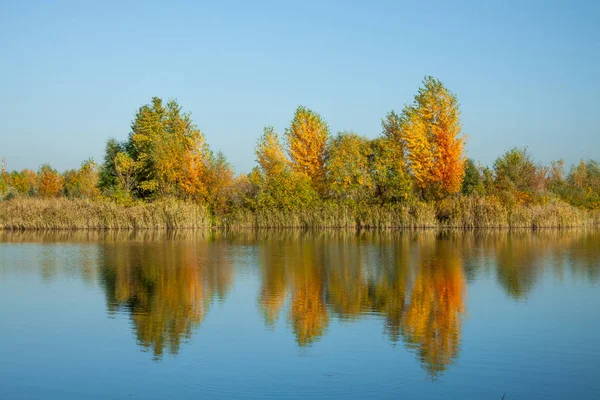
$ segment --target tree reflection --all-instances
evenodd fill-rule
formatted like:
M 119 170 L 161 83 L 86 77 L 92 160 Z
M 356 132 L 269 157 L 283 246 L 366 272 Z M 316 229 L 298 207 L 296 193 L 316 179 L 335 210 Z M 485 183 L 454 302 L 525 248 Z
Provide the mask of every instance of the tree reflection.
M 190 243 L 178 243 L 174 241 L 144 243 L 143 247 L 120 243 L 105 245 L 100 271 L 106 292 L 108 309 L 110 313 L 125 312 L 130 314 L 138 343 L 152 352 L 156 360 L 160 359 L 165 349 L 172 354 L 177 354 L 182 341 L 189 339 L 193 328 L 201 322 L 211 301 L 216 297 L 223 297 L 231 284 L 232 276 L 231 268 L 224 243 L 216 243 L 204 242 L 200 247 Z
M 285 302 L 286 293 L 291 292 L 289 319 L 298 344 L 303 346 L 313 343 L 322 336 L 332 315 L 343 320 L 355 320 L 374 312 L 385 317 L 385 329 L 393 342 L 403 338 L 408 347 L 415 350 L 420 361 L 430 376 L 437 377 L 458 357 L 466 288 L 460 245 L 446 238 L 438 238 L 432 233 L 419 234 L 404 234 L 363 242 L 361 236 L 339 235 L 321 240 L 306 240 L 300 236 L 291 241 L 272 241 L 261 246 L 262 285 L 259 297 L 259 304 L 268 326 L 272 326 Z
M 465 279 L 459 249 L 450 240 L 439 240 L 432 252 L 421 257 L 419 271 L 410 295 L 410 299 L 402 321 L 403 335 L 408 347 L 416 350 L 422 365 L 431 377 L 435 378 L 444 371 L 458 356 L 460 342 L 462 318 L 464 311 Z
M 291 253 L 288 260 L 292 262 L 291 275 L 292 288 L 290 314 L 289 318 L 297 341 L 301 347 L 312 343 L 322 335 L 328 324 L 329 320 L 325 302 L 325 281 L 324 266 L 318 255 L 319 248 L 311 241 L 303 241 L 289 248 Z
M 35 235 L 27 232 L 0 232 L 0 238 L 6 242 L 81 243 L 86 246 L 37 246 L 41 274 L 59 273 L 82 276 L 89 281 L 99 279 L 106 292 L 107 306 L 110 314 L 123 313 L 130 318 L 138 344 L 160 359 L 165 352 L 175 354 L 205 317 L 213 301 L 225 299 L 233 281 L 233 260 L 236 249 L 257 249 L 251 252 L 244 251 L 246 259 L 239 267 L 256 266 L 261 285 L 257 295 L 258 308 L 266 326 L 273 330 L 282 314 L 300 347 L 312 345 L 324 336 L 330 323 L 335 320 L 352 322 L 372 317 L 383 322 L 383 330 L 393 343 L 402 343 L 415 354 L 424 370 L 434 379 L 444 372 L 459 356 L 467 283 L 490 275 L 510 298 L 523 302 L 548 267 L 558 280 L 566 275 L 594 282 L 600 281 L 600 232 L 591 230 L 526 232 L 480 231 L 475 233 L 397 232 L 301 231 L 172 233 L 68 233 Z M 75 254 L 77 263 L 67 262 Z

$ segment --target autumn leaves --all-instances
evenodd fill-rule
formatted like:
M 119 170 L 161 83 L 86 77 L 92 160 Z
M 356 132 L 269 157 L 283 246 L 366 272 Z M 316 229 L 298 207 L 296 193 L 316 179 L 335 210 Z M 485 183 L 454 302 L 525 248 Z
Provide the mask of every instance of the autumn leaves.
M 127 140 L 120 142 L 114 139 L 108 139 L 103 163 L 98 169 L 92 161 L 84 163 L 80 171 L 68 171 L 62 175 L 48 166 L 43 166 L 33 180 L 28 174 L 3 174 L 0 183 L 0 191 L 6 192 L 10 186 L 18 193 L 55 197 L 59 196 L 93 198 L 102 196 L 123 205 L 163 198 L 174 198 L 208 205 L 215 215 L 250 212 L 295 212 L 326 201 L 347 205 L 401 203 L 413 200 L 437 200 L 460 190 L 464 174 L 464 139 L 461 134 L 457 99 L 440 81 L 427 77 L 411 105 L 406 106 L 400 115 L 390 112 L 383 121 L 383 134 L 372 140 L 351 132 L 343 132 L 333 136 L 323 117 L 304 106 L 298 107 L 282 140 L 272 127 L 266 127 L 254 150 L 258 164 L 250 174 L 236 176 L 224 156 L 211 152 L 203 134 L 175 100 L 164 103 L 156 97 L 137 111 Z
M 457 98 L 439 81 L 427 76 L 412 105 L 405 106 L 401 116 L 391 111 L 382 122 L 383 134 L 378 138 L 371 140 L 351 132 L 342 132 L 331 138 L 328 127 L 319 114 L 302 106 L 297 109 L 289 128 L 285 132 L 287 156 L 277 134 L 269 127 L 257 143 L 256 154 L 259 167 L 252 172 L 250 179 L 259 194 L 258 201 L 283 208 L 293 208 L 293 203 L 307 204 L 316 198 L 326 198 L 343 201 L 381 203 L 406 201 L 411 198 L 438 199 L 459 191 L 464 177 L 464 138 L 461 133 Z M 300 197 L 298 202 L 283 198 L 276 192 L 286 185 L 304 189 L 287 194 Z

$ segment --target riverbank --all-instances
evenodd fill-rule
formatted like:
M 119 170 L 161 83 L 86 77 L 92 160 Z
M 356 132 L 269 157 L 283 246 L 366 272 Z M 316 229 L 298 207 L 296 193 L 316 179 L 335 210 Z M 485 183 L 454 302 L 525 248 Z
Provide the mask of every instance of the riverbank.
M 600 226 L 600 213 L 577 208 L 554 198 L 543 204 L 523 205 L 507 208 L 494 198 L 470 196 L 458 196 L 446 201 L 435 203 L 416 202 L 408 204 L 395 204 L 381 205 L 363 204 L 359 205 L 322 202 L 297 212 L 286 212 L 279 210 L 253 210 L 239 208 L 221 215 L 214 215 L 206 205 L 170 199 L 124 206 L 105 200 L 96 200 L 20 198 L 0 202 L 0 229 L 11 230 L 120 229 L 192 229 L 218 227 L 223 228 L 340 228 L 361 229 L 416 228 L 472 229 L 485 228 L 527 228 L 532 229 Z

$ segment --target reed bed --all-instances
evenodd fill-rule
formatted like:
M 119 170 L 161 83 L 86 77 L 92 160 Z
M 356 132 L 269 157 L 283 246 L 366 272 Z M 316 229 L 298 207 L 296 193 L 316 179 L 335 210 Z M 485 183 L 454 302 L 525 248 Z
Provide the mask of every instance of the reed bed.
M 0 203 L 0 229 L 18 229 L 49 230 L 72 229 L 170 229 L 211 227 L 211 221 L 210 214 L 207 207 L 193 203 L 171 200 L 165 200 L 149 203 L 142 203 L 131 206 L 122 206 L 110 201 L 94 200 L 96 201 L 59 198 L 55 199 L 23 198 L 16 198 Z
M 250 228 L 254 229 L 291 228 L 344 228 L 348 229 L 429 228 L 454 229 L 511 228 L 539 229 L 544 228 L 562 228 L 600 225 L 600 213 L 577 208 L 554 198 L 543 205 L 506 207 L 495 198 L 458 196 L 438 203 L 416 202 L 405 204 L 348 204 L 325 201 L 295 212 L 269 209 L 253 210 L 239 208 L 222 215 L 213 215 L 205 205 L 171 199 L 125 206 L 104 200 L 17 198 L 0 202 L 0 229 L 10 230 L 119 229 L 131 230 L 148 229 L 180 229 L 216 227 L 223 228 Z

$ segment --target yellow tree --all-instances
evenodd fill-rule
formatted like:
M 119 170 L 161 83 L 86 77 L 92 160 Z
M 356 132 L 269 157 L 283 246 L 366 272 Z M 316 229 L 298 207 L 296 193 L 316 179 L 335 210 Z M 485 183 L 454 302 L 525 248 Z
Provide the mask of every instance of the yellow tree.
M 329 129 L 327 125 L 320 115 L 305 107 L 299 106 L 295 113 L 294 117 L 289 128 L 285 132 L 288 146 L 288 150 L 292 165 L 293 171 L 305 173 L 311 180 L 315 188 L 322 189 L 322 185 L 325 172 L 325 164 L 327 145 L 329 134 Z
M 458 192 L 461 186 L 464 175 L 465 160 L 464 149 L 465 139 L 461 132 L 459 104 L 456 96 L 452 93 L 438 80 L 431 77 L 426 77 L 412 105 L 406 106 L 401 120 L 402 128 L 402 138 L 406 146 L 407 158 L 416 186 L 421 189 L 423 195 L 427 193 L 439 197 Z
M 215 212 L 222 214 L 226 212 L 228 207 L 228 203 L 229 193 L 234 183 L 234 172 L 231 166 L 227 161 L 223 153 L 219 152 L 215 155 L 210 152 L 208 156 L 206 172 L 204 182 L 207 192 L 207 200 Z
M 272 210 L 276 209 L 288 211 L 297 210 L 310 204 L 317 196 L 311 180 L 306 173 L 292 169 L 290 163 L 286 157 L 277 135 L 271 127 L 267 127 L 257 143 L 255 150 L 256 157 L 259 167 L 254 169 L 248 177 L 254 193 L 254 202 L 256 207 Z
M 58 197 L 62 189 L 63 185 L 63 180 L 59 173 L 47 164 L 43 164 L 38 173 L 39 185 L 39 193 L 41 197 Z
M 3 174 L 7 182 L 8 186 L 12 186 L 18 193 L 23 194 L 30 194 L 34 193 L 37 189 L 37 177 L 35 172 L 31 170 L 25 169 L 20 172 L 13 171 L 10 175 L 7 173 Z
M 328 153 L 327 164 L 327 181 L 329 189 L 336 198 L 341 199 L 346 199 L 355 201 L 367 198 L 373 187 L 373 182 L 369 173 L 369 141 L 365 138 L 354 133 L 343 132 L 338 134 L 331 142 Z
M 84 161 L 81 166 L 77 173 L 78 179 L 78 188 L 80 196 L 87 198 L 96 198 L 99 194 L 98 186 L 99 178 L 98 165 L 91 159 L 87 159 L 89 160 Z
M 269 177 L 281 174 L 285 169 L 288 162 L 281 145 L 277 134 L 272 127 L 265 127 L 263 134 L 257 143 L 255 153 L 256 153 L 257 161 L 264 176 Z

